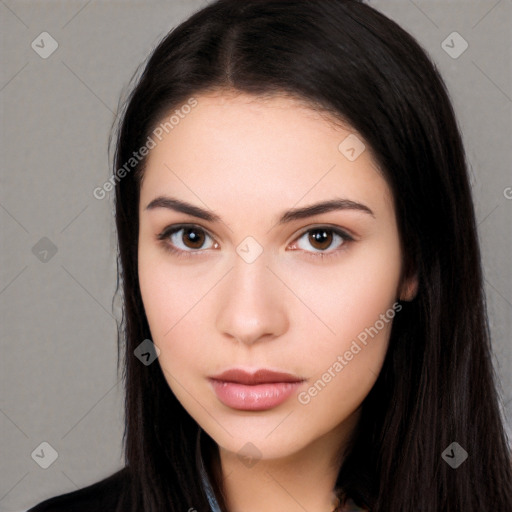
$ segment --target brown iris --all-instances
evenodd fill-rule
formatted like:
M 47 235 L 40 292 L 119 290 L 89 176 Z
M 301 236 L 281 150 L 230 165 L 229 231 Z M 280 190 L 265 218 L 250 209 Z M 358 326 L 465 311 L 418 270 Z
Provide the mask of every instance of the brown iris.
M 189 248 L 196 249 L 200 248 L 204 243 L 205 236 L 202 231 L 192 227 L 193 228 L 183 228 L 183 241 Z
M 320 228 L 314 229 L 309 232 L 309 240 L 312 244 L 312 246 L 319 250 L 324 250 L 329 248 L 332 243 L 332 233 L 331 231 Z M 322 246 L 320 247 L 314 244 L 319 244 Z

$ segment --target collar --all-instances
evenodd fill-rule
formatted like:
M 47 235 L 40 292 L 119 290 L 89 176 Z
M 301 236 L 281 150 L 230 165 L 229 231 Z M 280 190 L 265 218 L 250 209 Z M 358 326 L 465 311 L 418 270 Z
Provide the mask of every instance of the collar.
M 196 448 L 196 462 L 200 475 L 203 487 L 209 503 L 212 512 L 221 512 L 221 510 L 218 503 L 209 478 L 205 467 L 202 455 L 201 442 L 201 428 L 198 429 Z

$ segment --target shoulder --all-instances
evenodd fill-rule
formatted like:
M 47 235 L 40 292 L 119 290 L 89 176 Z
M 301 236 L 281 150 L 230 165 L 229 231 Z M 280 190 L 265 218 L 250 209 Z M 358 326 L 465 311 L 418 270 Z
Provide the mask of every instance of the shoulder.
M 102 480 L 84 488 L 51 498 L 44 501 L 29 509 L 27 512 L 67 512 L 71 511 L 76 512 L 115 512 L 117 506 L 124 487 L 128 479 L 128 469 L 124 468 Z

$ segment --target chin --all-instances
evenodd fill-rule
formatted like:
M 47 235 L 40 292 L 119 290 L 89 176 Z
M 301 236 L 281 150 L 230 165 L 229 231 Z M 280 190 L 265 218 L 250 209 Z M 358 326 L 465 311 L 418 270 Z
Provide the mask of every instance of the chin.
M 242 458 L 246 457 L 264 460 L 278 459 L 290 456 L 305 448 L 317 438 L 324 434 L 306 430 L 304 424 L 294 426 L 285 419 L 288 413 L 281 413 L 279 417 L 265 418 L 259 417 L 258 421 L 232 422 L 221 421 L 222 427 L 213 422 L 201 426 L 216 443 L 221 448 Z

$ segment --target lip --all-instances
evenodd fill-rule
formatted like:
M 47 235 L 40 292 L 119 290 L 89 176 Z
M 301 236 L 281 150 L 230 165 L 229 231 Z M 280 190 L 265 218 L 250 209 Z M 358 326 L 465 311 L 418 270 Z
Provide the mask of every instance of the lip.
M 231 369 L 208 379 L 217 397 L 224 405 L 234 409 L 250 411 L 260 411 L 274 408 L 286 401 L 290 396 L 302 383 L 305 379 L 288 373 L 266 369 L 260 369 L 252 373 L 239 369 Z
M 242 369 L 233 368 L 212 377 L 211 378 L 219 381 L 237 383 L 248 385 L 254 385 L 267 383 L 300 382 L 304 380 L 304 379 L 289 373 L 267 369 L 259 369 L 252 373 L 249 372 Z

